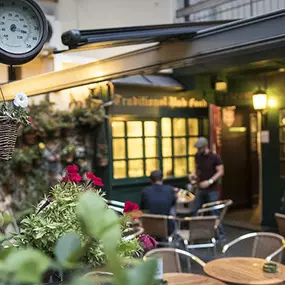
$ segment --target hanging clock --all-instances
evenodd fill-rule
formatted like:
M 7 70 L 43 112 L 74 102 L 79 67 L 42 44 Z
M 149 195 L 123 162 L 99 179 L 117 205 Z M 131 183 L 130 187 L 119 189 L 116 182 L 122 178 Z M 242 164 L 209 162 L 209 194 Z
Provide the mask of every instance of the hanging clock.
M 40 52 L 46 41 L 48 33 L 48 24 L 45 16 L 42 10 L 38 4 L 32 0 L 0 0 L 0 62 L 9 65 L 18 65 L 26 63 L 35 58 Z

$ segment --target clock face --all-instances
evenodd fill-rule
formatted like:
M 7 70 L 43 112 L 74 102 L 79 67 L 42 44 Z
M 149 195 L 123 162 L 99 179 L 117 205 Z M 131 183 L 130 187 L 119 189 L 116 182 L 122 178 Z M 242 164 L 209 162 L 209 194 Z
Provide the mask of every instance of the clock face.
M 36 48 L 39 44 L 42 39 L 43 31 L 43 23 L 41 15 L 34 5 L 31 5 L 31 1 L 25 0 L 0 0 L 0 49 L 1 49 L 12 54 L 24 54 L 29 52 Z

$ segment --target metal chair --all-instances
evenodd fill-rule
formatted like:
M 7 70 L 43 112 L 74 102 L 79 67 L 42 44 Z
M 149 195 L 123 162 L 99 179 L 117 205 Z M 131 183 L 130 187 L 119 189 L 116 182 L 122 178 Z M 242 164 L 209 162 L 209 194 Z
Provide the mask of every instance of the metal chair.
M 223 221 L 226 214 L 229 208 L 233 203 L 233 201 L 231 200 L 223 200 L 219 201 L 208 203 L 203 204 L 201 209 L 198 210 L 198 216 L 203 216 L 206 214 L 214 215 L 212 214 L 219 211 L 219 215 L 217 221 L 216 228 L 217 238 L 220 239 L 220 233 L 224 231 L 223 226 Z M 226 238 L 224 235 L 224 239 Z
M 189 230 L 179 230 L 179 233 L 188 249 L 211 248 L 214 250 L 214 255 L 216 255 L 216 241 L 215 237 L 216 233 L 218 216 L 199 216 L 197 217 L 187 217 L 179 220 L 184 222 L 188 222 L 189 226 Z
M 144 228 L 145 233 L 150 235 L 156 238 L 157 239 L 167 240 L 167 244 L 172 242 L 175 231 L 169 236 L 168 232 L 168 221 L 172 219 L 175 223 L 176 219 L 172 216 L 161 215 L 147 214 L 143 214 L 140 218 L 141 223 L 143 228 Z M 164 244 L 164 242 L 157 242 L 160 244 Z
M 138 237 L 144 233 L 144 229 L 140 227 L 131 227 L 126 229 L 125 229 L 122 234 L 123 235 L 122 240 L 124 241 L 128 241 Z
M 155 249 L 148 252 L 146 254 L 144 257 L 144 260 L 151 257 L 158 258 L 162 258 L 163 262 L 163 273 L 167 273 L 182 272 L 182 268 L 181 259 L 182 257 L 187 258 L 188 268 L 192 269 L 191 268 L 191 264 L 190 262 L 191 260 L 203 267 L 205 266 L 205 262 L 204 262 L 199 258 L 189 252 L 178 249 L 170 248 L 162 248 L 160 249 Z
M 108 206 L 108 207 L 121 214 L 123 214 L 124 209 L 125 205 L 125 203 L 124 202 L 120 202 L 115 200 L 106 200 L 106 202 Z
M 285 237 L 285 216 L 284 214 L 276 213 L 275 212 L 275 217 L 277 224 L 279 233 L 284 237 Z
M 252 233 L 246 234 L 236 239 L 224 246 L 222 251 L 225 255 L 229 250 L 229 249 L 236 245 L 246 241 L 247 240 L 252 239 L 253 243 L 250 257 L 263 258 L 269 261 L 272 260 L 279 262 L 281 262 L 283 253 L 283 246 L 285 239 L 281 236 L 277 234 L 265 232 L 260 232 L 258 233 Z

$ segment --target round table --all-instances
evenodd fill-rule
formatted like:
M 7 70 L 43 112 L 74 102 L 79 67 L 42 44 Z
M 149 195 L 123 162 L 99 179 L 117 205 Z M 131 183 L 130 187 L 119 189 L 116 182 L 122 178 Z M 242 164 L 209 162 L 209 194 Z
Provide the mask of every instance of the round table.
M 200 284 L 207 285 L 224 285 L 226 284 L 222 282 L 205 276 L 195 274 L 177 273 L 167 273 L 163 275 L 163 279 L 168 281 L 168 285 L 202 285 Z
M 235 258 L 225 258 L 217 259 L 206 264 L 204 268 L 205 273 L 210 276 L 228 283 L 237 284 L 264 285 L 281 284 L 285 279 L 285 266 L 277 262 L 278 268 L 278 272 L 274 273 L 267 273 L 263 271 L 263 266 L 266 260 L 257 258 L 241 258 L 237 257 Z

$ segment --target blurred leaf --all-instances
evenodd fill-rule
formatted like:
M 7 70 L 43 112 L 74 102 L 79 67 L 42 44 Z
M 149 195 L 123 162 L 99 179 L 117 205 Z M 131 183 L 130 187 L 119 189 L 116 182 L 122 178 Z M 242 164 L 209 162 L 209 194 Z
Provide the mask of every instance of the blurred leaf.
M 98 285 L 96 284 L 100 285 L 100 283 L 94 283 L 87 279 L 88 278 L 82 277 L 84 278 L 77 278 L 73 279 L 71 283 L 68 285 L 80 285 L 78 284 L 83 285 Z
M 126 278 L 127 283 L 123 284 L 125 285 L 134 285 L 132 284 L 141 285 L 151 285 L 154 280 L 155 275 L 157 268 L 157 264 L 156 260 L 148 260 L 146 261 L 141 263 L 130 269 L 126 270 L 127 275 Z
M 38 251 L 33 249 L 28 249 L 22 250 L 12 252 L 7 258 L 5 262 L 6 266 L 10 269 L 15 273 L 15 280 L 20 282 L 27 283 L 40 283 L 42 275 L 49 267 L 50 261 L 45 255 Z
M 55 252 L 57 259 L 60 263 L 64 265 L 68 264 L 71 260 L 71 259 L 75 252 L 79 250 L 81 247 L 81 242 L 79 236 L 75 233 L 67 233 L 67 234 L 61 237 L 58 241 L 56 245 Z

